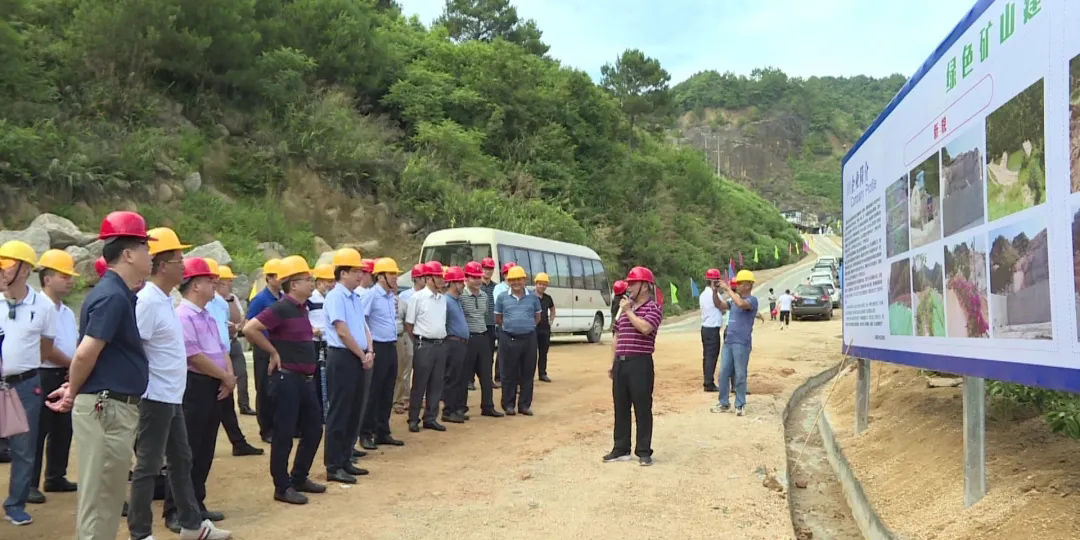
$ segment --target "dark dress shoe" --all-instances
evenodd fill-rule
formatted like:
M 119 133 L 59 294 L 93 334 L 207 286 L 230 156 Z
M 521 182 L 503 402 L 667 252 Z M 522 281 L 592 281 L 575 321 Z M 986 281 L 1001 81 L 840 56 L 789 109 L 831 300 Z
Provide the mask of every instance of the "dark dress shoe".
M 175 512 L 165 517 L 165 525 L 169 530 L 175 534 L 180 534 L 181 530 L 181 523 L 180 525 L 178 514 Z
M 0 450 L 0 463 L 12 463 L 12 455 L 9 450 Z
M 390 435 L 383 435 L 376 438 L 376 444 L 379 445 L 404 446 L 406 442 L 394 438 Z
M 491 410 L 485 410 L 481 412 L 482 416 L 497 418 L 501 418 L 505 416 L 502 412 L 493 409 Z
M 201 512 L 201 518 L 205 520 L 209 520 L 213 522 L 219 522 L 225 520 L 225 515 L 221 512 L 205 510 Z
M 356 467 L 350 464 L 349 464 L 342 468 L 342 470 L 351 475 L 356 476 L 365 476 L 369 474 L 369 471 L 366 469 Z
M 355 484 L 357 481 L 354 476 L 342 470 L 336 470 L 334 471 L 328 471 L 326 477 L 328 481 L 346 484 Z
M 246 415 L 253 416 L 257 415 L 257 412 L 248 407 L 247 407 L 239 409 L 242 415 Z
M 540 381 L 549 383 L 552 382 L 548 375 L 544 374 L 546 375 L 540 375 L 539 378 Z
M 267 444 L 272 444 L 273 440 L 271 435 L 264 435 L 260 437 L 262 441 Z
M 58 480 L 45 482 L 43 488 L 43 492 L 77 492 L 77 483 L 71 482 L 65 478 L 61 478 Z
M 254 447 L 246 442 L 243 442 L 233 446 L 232 456 L 255 456 L 264 454 L 264 449 Z
M 704 391 L 707 392 L 718 392 L 719 388 L 715 385 L 705 385 L 704 387 Z
M 273 498 L 277 501 L 298 505 L 308 504 L 308 498 L 291 487 L 281 492 L 276 491 Z
M 506 416 L 513 416 L 517 414 L 513 408 L 509 408 L 504 410 Z
M 129 502 L 124 502 L 124 504 L 122 510 L 122 517 L 127 517 L 129 508 L 128 503 Z
M 353 449 L 352 455 L 351 457 L 355 458 L 359 458 L 364 457 L 367 455 L 367 451 Z
M 420 432 L 420 426 L 418 422 L 409 422 L 408 427 L 409 431 L 413 433 L 417 433 Z
M 42 493 L 39 489 L 31 487 L 28 495 L 25 502 L 32 504 L 44 504 L 47 500 L 46 496 Z
M 526 416 L 533 416 L 534 413 L 528 408 L 524 408 L 519 410 L 519 413 Z
M 426 429 L 442 432 L 446 431 L 446 427 L 436 421 L 432 421 L 430 422 L 424 422 L 423 426 L 425 430 Z
M 361 438 L 361 445 L 363 449 L 370 450 L 374 450 L 378 448 L 374 440 L 374 437 L 370 435 L 366 435 Z
M 465 422 L 465 420 L 460 414 L 456 413 L 452 413 L 448 415 L 444 414 L 441 418 L 443 422 L 456 423 L 460 424 Z
M 319 484 L 314 482 L 308 478 L 303 481 L 298 483 L 294 482 L 292 486 L 296 491 L 306 493 L 325 493 L 327 489 L 325 485 Z

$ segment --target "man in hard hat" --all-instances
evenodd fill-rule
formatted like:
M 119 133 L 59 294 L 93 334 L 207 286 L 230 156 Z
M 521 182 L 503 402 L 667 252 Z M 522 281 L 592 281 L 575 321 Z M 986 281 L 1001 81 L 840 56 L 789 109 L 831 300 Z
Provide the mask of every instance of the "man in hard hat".
M 703 351 L 703 360 L 704 392 L 717 392 L 718 388 L 715 383 L 716 367 L 720 355 L 721 339 L 721 328 L 723 324 L 723 313 L 720 309 L 722 288 L 718 285 L 722 278 L 720 270 L 716 268 L 709 268 L 705 274 L 706 286 L 699 296 L 699 304 L 701 316 L 701 339 Z
M 307 302 L 308 315 L 312 328 L 315 342 L 316 354 L 316 378 L 318 382 L 316 388 L 322 410 L 322 416 L 325 420 L 329 408 L 328 401 L 326 375 L 326 339 L 325 335 L 327 323 L 324 310 L 325 294 L 334 287 L 336 283 L 334 277 L 334 268 L 332 264 L 323 264 L 315 267 L 312 272 L 315 283 L 315 288 Z
M 397 328 L 399 339 L 397 344 L 398 362 L 398 370 L 394 392 L 394 412 L 401 415 L 406 412 L 410 389 L 413 369 L 413 359 L 415 344 L 411 335 L 404 331 L 404 322 L 407 311 L 408 302 L 415 293 L 425 288 L 426 265 L 417 263 L 411 270 L 412 287 L 403 291 L 398 291 L 397 316 Z
M 69 371 L 69 382 L 47 397 L 47 406 L 55 412 L 72 411 L 73 439 L 77 450 L 78 470 L 78 502 L 76 512 L 76 538 L 80 540 L 114 538 L 118 531 L 124 500 L 126 482 L 139 415 L 138 404 L 148 385 L 148 362 L 135 318 L 135 290 L 148 278 L 151 268 L 146 223 L 142 216 L 134 212 L 118 211 L 109 214 L 102 221 L 98 238 L 104 241 L 103 254 L 109 269 L 86 297 L 81 308 L 79 341 Z M 106 423 L 99 421 L 105 414 L 113 421 Z
M 492 280 L 496 264 L 493 258 L 486 257 L 481 260 L 481 265 L 483 273 L 482 280 L 480 287 L 486 296 L 488 303 L 485 313 L 485 320 L 487 328 L 487 335 L 489 342 L 489 349 L 493 359 L 492 363 L 494 372 L 493 379 L 493 388 L 500 388 L 499 382 L 501 379 L 498 372 L 497 358 L 494 358 L 495 354 L 497 339 L 497 328 L 495 324 L 494 305 L 495 298 L 494 294 L 497 283 Z
M 270 457 L 270 469 L 274 485 L 274 500 L 290 504 L 305 504 L 309 501 L 303 493 L 325 493 L 326 486 L 312 481 L 308 476 L 320 442 L 323 424 L 315 390 L 315 360 L 313 335 L 305 304 L 314 289 L 314 281 L 306 261 L 301 256 L 289 256 L 280 261 L 277 274 L 284 297 L 246 322 L 243 330 L 244 336 L 255 346 L 269 353 L 268 370 L 271 376 L 275 402 L 274 425 L 282 428 L 274 431 Z M 293 444 L 293 431 L 299 426 L 301 435 L 291 473 L 287 468 Z
M 492 370 L 491 366 L 492 360 L 486 315 L 487 315 L 489 300 L 482 287 L 484 271 L 482 264 L 473 261 L 466 264 L 464 271 L 466 278 L 466 288 L 461 296 L 460 301 L 467 323 L 469 332 L 464 371 L 465 380 L 470 380 L 475 377 L 479 379 L 481 394 L 481 415 L 491 417 L 504 417 L 503 413 L 495 409 L 493 399 Z M 467 404 L 463 404 L 462 415 L 466 414 L 468 410 Z
M 502 407 L 507 415 L 513 415 L 517 412 L 529 416 L 534 415 L 531 409 L 536 363 L 537 346 L 536 325 L 540 322 L 542 309 L 539 298 L 525 291 L 526 272 L 521 266 L 514 266 L 507 271 L 506 278 L 511 291 L 498 297 L 495 306 L 496 323 L 500 328 L 498 356 L 503 376 Z
M 540 301 L 541 307 L 541 317 L 537 325 L 537 339 L 538 357 L 537 362 L 538 380 L 545 382 L 551 382 L 547 370 L 548 353 L 551 336 L 551 326 L 555 320 L 556 310 L 552 297 L 545 293 L 550 281 L 547 274 L 539 271 L 534 278 L 535 286 L 534 293 Z
M 355 292 L 359 295 L 362 296 L 374 286 L 374 259 L 362 259 L 363 264 L 360 267 L 360 277 L 358 287 Z
M 56 333 L 51 350 L 44 356 L 39 373 L 41 380 L 41 395 L 45 396 L 60 388 L 67 377 L 71 359 L 74 354 L 78 337 L 77 323 L 73 311 L 63 303 L 63 299 L 71 292 L 76 276 L 73 256 L 61 250 L 47 250 L 39 259 L 38 263 L 42 294 L 55 306 L 54 318 Z M 45 464 L 44 492 L 75 492 L 78 486 L 66 479 L 72 436 L 71 417 L 70 412 L 58 413 L 44 407 L 41 412 L 30 494 L 27 501 L 35 504 L 45 502 L 45 496 L 39 491 L 41 471 Z
M 446 373 L 446 385 L 443 394 L 443 405 L 442 422 L 463 423 L 468 419 L 465 412 L 468 392 L 467 385 L 472 376 L 472 372 L 465 369 L 468 342 L 470 333 L 468 324 L 462 305 L 461 297 L 465 284 L 465 274 L 461 267 L 454 266 L 447 269 L 445 274 L 447 314 L 446 325 L 447 334 L 444 346 L 447 350 Z
M 253 348 L 253 363 L 255 375 L 256 407 L 257 417 L 261 439 L 268 444 L 272 441 L 273 425 L 273 401 L 269 395 L 268 378 L 269 374 L 268 370 L 269 358 L 267 351 L 257 348 Z M 276 259 L 270 259 L 264 263 L 263 272 L 266 285 L 261 291 L 252 298 L 249 304 L 245 319 L 250 320 L 280 299 L 282 295 L 277 270 L 280 261 Z
M 390 417 L 393 405 L 398 366 L 397 349 L 397 311 L 398 305 L 396 292 L 399 270 L 395 260 L 383 257 L 374 261 L 371 274 L 375 283 L 359 301 L 371 338 L 371 346 L 374 358 L 373 368 L 367 374 L 371 380 L 361 427 L 361 444 L 364 449 L 373 450 L 379 445 L 403 446 L 404 442 L 393 437 L 390 428 Z
M 221 265 L 211 258 L 205 258 L 211 272 L 218 277 L 214 280 L 215 296 L 207 306 L 217 325 L 219 334 L 228 356 L 232 371 L 236 379 L 236 386 L 227 398 L 219 401 L 221 412 L 221 423 L 232 446 L 232 455 L 237 456 L 263 455 L 264 450 L 248 443 L 239 425 L 236 413 L 234 396 L 243 394 L 246 402 L 247 394 L 246 362 L 242 348 L 236 340 L 235 335 L 243 317 L 240 301 L 232 291 L 232 286 L 235 276 L 229 266 Z
M 335 287 L 327 292 L 323 306 L 327 323 L 327 376 L 329 409 L 326 418 L 324 457 L 327 480 L 348 484 L 356 484 L 358 475 L 366 475 L 368 471 L 354 466 L 351 461 L 353 448 L 358 437 L 365 399 L 364 372 L 373 368 L 374 356 L 371 348 L 372 336 L 364 317 L 359 294 L 356 290 L 360 281 L 363 263 L 359 252 L 351 248 L 343 248 L 334 252 L 332 260 L 336 282 Z
M 420 432 L 420 408 L 424 404 L 423 428 L 442 432 L 446 429 L 437 419 L 439 405 L 444 387 L 445 368 L 447 351 L 444 342 L 446 335 L 447 306 L 445 296 L 439 292 L 443 285 L 443 266 L 436 261 L 428 262 L 425 273 L 426 288 L 414 294 L 409 301 L 405 322 L 405 332 L 412 335 L 416 344 L 414 355 L 414 370 L 408 410 L 408 423 L 410 432 Z
M 136 460 L 132 477 L 127 520 L 130 536 L 133 540 L 151 537 L 153 521 L 151 503 L 154 497 L 155 481 L 167 461 L 169 490 L 164 514 L 167 527 L 187 537 L 203 538 L 202 534 L 221 539 L 230 538 L 231 534 L 214 526 L 202 505 L 205 489 L 200 497 L 193 473 L 194 447 L 202 443 L 199 433 L 188 434 L 192 426 L 191 411 L 185 408 L 185 394 L 188 383 L 184 330 L 169 293 L 184 281 L 186 270 L 181 252 L 191 246 L 182 244 L 174 230 L 162 227 L 147 231 L 155 240 L 149 242 L 149 252 L 152 257 L 152 275 L 137 295 L 135 315 L 140 336 L 149 361 L 149 385 L 139 405 L 139 420 L 135 448 Z M 202 329 L 217 339 L 216 324 L 211 321 L 208 328 Z M 213 419 L 220 418 L 215 401 Z M 203 267 L 208 267 L 204 260 L 199 259 Z M 188 435 L 200 438 L 192 441 Z M 219 340 L 216 347 L 223 349 Z
M 737 286 L 733 291 L 728 284 L 722 282 L 730 299 L 721 301 L 720 309 L 731 314 L 725 333 L 722 350 L 719 392 L 719 402 L 711 411 L 716 412 L 726 412 L 730 410 L 729 377 L 734 373 L 735 381 L 735 411 L 738 416 L 743 416 L 746 400 L 747 371 L 752 344 L 752 333 L 755 318 L 764 322 L 764 318 L 758 311 L 758 299 L 751 294 L 754 283 L 754 276 L 752 272 L 744 269 L 737 273 L 735 279 Z
M 12 458 L 10 473 L 9 495 L 4 503 L 6 519 L 16 525 L 27 525 L 33 520 L 25 510 L 28 495 L 33 482 L 35 455 L 42 406 L 40 369 L 44 360 L 50 360 L 56 334 L 56 311 L 53 302 L 26 284 L 38 260 L 33 248 L 24 242 L 13 240 L 0 245 L 0 258 L 6 266 L 15 266 L 7 277 L 7 286 L 4 295 L 8 310 L 7 317 L 0 316 L 0 330 L 3 336 L 0 370 L 0 378 L 5 386 L 14 389 L 25 412 L 29 428 L 27 432 L 7 438 Z

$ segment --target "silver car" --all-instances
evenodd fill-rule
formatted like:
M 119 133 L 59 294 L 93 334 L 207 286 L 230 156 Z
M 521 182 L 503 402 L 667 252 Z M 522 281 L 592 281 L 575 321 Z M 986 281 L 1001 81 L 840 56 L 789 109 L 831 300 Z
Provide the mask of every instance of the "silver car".
M 834 308 L 839 308 L 841 303 L 841 291 L 831 276 L 825 275 L 811 276 L 810 284 L 824 287 L 828 293 Z

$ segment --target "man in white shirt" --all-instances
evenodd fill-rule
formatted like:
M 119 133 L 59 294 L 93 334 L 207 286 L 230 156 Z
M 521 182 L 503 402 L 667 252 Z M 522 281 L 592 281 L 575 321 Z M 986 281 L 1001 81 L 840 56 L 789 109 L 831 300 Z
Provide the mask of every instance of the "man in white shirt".
M 32 247 L 23 242 L 12 240 L 0 246 L 0 259 L 5 261 L 1 266 L 14 267 L 7 276 L 7 286 L 4 296 L 7 309 L 7 316 L 0 316 L 0 330 L 4 335 L 0 357 L 0 377 L 7 386 L 15 390 L 24 409 L 29 428 L 28 432 L 8 437 L 12 460 L 10 474 L 9 494 L 4 503 L 5 518 L 16 525 L 28 525 L 33 521 L 25 509 L 32 482 L 36 442 L 43 402 L 39 372 L 43 360 L 51 355 L 55 334 L 55 307 L 50 299 L 34 291 L 26 283 L 38 259 Z
M 78 330 L 75 315 L 62 301 L 71 292 L 74 280 L 78 275 L 74 270 L 74 258 L 63 250 L 49 250 L 42 255 L 38 263 L 43 296 L 47 297 L 55 307 L 54 318 L 56 332 L 52 349 L 43 360 L 39 373 L 41 380 L 41 395 L 46 396 L 62 386 L 67 377 L 68 369 L 78 341 Z M 46 502 L 46 498 L 39 489 L 42 468 L 45 464 L 44 492 L 75 492 L 78 486 L 66 479 L 72 436 L 71 411 L 62 413 L 44 407 L 41 412 L 31 487 L 28 502 L 37 504 Z
M 723 314 L 719 307 L 722 301 L 719 295 L 717 283 L 721 278 L 720 269 L 710 268 L 705 273 L 706 286 L 699 296 L 699 301 L 701 316 L 701 338 L 703 349 L 703 358 L 704 392 L 718 392 L 715 377 L 717 362 L 719 358 L 721 341 L 721 328 L 723 324 Z
M 436 420 L 443 390 L 447 356 L 448 352 L 443 342 L 446 337 L 447 304 L 444 295 L 438 292 L 444 284 L 442 264 L 434 261 L 427 263 L 424 277 L 426 288 L 415 293 L 409 300 L 404 326 L 405 333 L 412 335 L 416 345 L 413 361 L 413 377 L 408 410 L 408 424 L 410 432 L 420 432 L 420 407 L 427 399 L 423 420 L 423 428 L 438 431 L 446 431 L 445 427 Z
M 182 282 L 184 274 L 182 250 L 191 246 L 181 244 L 175 232 L 167 228 L 156 228 L 146 233 L 155 240 L 149 241 L 149 251 L 152 257 L 151 277 L 137 294 L 135 309 L 136 322 L 149 363 L 149 384 L 139 404 L 139 419 L 135 449 L 136 462 L 131 482 L 127 521 L 131 540 L 143 540 L 151 537 L 153 518 L 151 504 L 154 492 L 154 481 L 166 459 L 168 466 L 168 482 L 176 509 L 176 523 L 166 523 L 172 527 L 179 526 L 181 539 L 227 539 L 232 537 L 228 531 L 217 529 L 209 519 L 204 519 L 195 494 L 192 479 L 192 456 L 183 409 L 183 400 L 186 388 L 188 363 L 182 326 L 168 293 Z
M 397 321 L 399 338 L 398 343 L 398 371 L 394 394 L 394 412 L 398 414 L 405 414 L 410 392 L 413 367 L 413 358 L 415 347 L 412 335 L 404 331 L 404 322 L 407 311 L 408 302 L 415 293 L 425 288 L 426 264 L 417 264 L 412 267 L 411 276 L 413 283 L 413 287 L 405 290 L 398 290 L 398 298 Z
M 790 289 L 786 289 L 784 293 L 778 299 L 779 311 L 781 326 L 782 330 L 790 325 L 790 320 L 791 310 L 794 299 L 791 293 Z

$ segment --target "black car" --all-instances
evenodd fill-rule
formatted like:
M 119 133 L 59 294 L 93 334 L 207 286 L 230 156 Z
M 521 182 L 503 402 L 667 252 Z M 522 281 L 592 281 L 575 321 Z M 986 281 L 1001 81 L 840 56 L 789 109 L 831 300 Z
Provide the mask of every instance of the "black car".
M 794 294 L 794 301 L 792 305 L 792 317 L 797 320 L 807 317 L 815 317 L 826 320 L 831 320 L 833 312 L 833 303 L 828 291 L 824 285 L 814 285 L 804 284 L 797 287 Z

